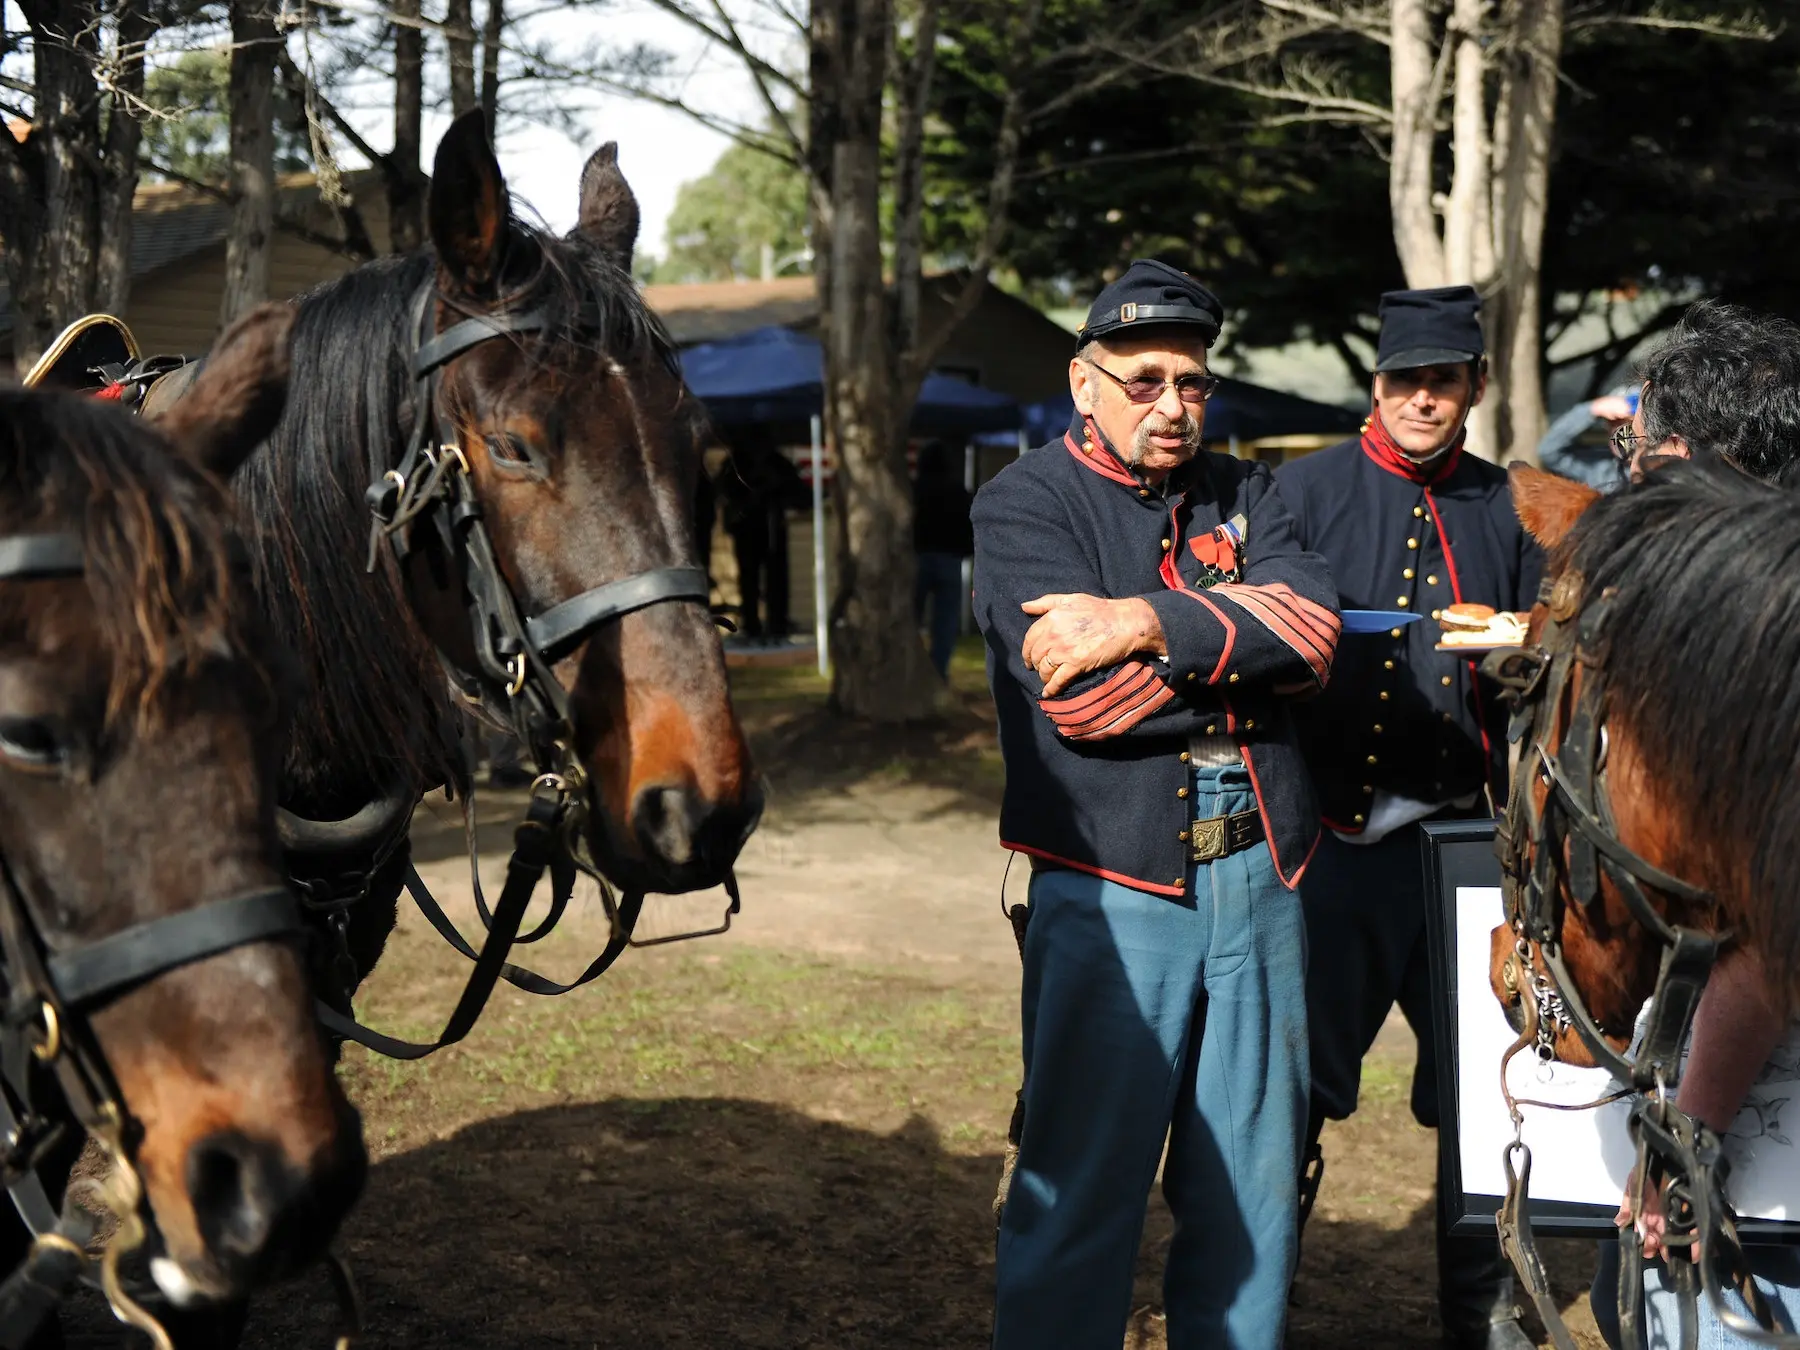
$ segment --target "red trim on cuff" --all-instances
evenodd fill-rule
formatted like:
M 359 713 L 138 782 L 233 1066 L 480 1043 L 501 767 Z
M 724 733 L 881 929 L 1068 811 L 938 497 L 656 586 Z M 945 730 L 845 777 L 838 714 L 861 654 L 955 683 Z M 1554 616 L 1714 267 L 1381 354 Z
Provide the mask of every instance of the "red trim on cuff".
M 1204 605 L 1226 630 L 1225 642 L 1217 664 L 1207 681 L 1209 685 L 1217 684 L 1225 672 L 1231 654 L 1235 645 L 1236 625 L 1223 610 L 1202 592 L 1190 590 L 1181 590 L 1176 593 Z

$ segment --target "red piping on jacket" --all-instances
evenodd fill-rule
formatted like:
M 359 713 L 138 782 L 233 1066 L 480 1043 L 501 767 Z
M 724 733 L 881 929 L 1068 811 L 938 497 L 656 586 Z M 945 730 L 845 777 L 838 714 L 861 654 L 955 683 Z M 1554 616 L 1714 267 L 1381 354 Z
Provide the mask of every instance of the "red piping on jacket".
M 1321 836 L 1317 831 L 1305 855 L 1291 877 L 1282 872 L 1282 864 L 1275 845 L 1276 837 L 1247 739 L 1237 737 L 1240 752 L 1250 779 L 1259 814 L 1262 820 L 1269 854 L 1278 878 L 1286 889 L 1291 891 L 1297 887 L 1317 848 Z M 1235 715 L 1226 699 L 1221 698 L 1235 731 Z
M 1065 432 L 1065 445 L 1078 462 L 1109 480 L 1128 486 L 1139 487 L 1138 481 L 1120 467 L 1109 452 L 1097 445 L 1092 453 L 1085 453 L 1070 432 Z
M 1069 868 L 1132 888 L 1166 896 L 1181 897 L 1186 894 L 1186 886 L 1176 887 L 1151 883 L 1056 855 L 1044 850 L 1003 840 L 1000 845 L 1008 850 L 1042 858 Z

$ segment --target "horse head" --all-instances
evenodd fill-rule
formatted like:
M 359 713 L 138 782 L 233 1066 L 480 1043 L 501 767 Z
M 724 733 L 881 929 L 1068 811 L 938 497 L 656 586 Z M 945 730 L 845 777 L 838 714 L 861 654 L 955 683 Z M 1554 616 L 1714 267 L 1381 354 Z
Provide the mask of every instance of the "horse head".
M 1664 945 L 1635 909 L 1623 886 L 1635 883 L 1600 857 L 1591 836 L 1569 822 L 1570 798 L 1554 801 L 1557 774 L 1593 807 L 1594 824 L 1637 860 L 1667 878 L 1708 876 L 1708 860 L 1682 825 L 1689 816 L 1660 766 L 1647 760 L 1643 730 L 1657 725 L 1624 697 L 1603 660 L 1610 621 L 1626 619 L 1617 609 L 1604 613 L 1616 590 L 1586 572 L 1581 542 L 1588 513 L 1603 497 L 1590 487 L 1517 463 L 1509 471 L 1515 507 L 1528 532 L 1549 552 L 1548 574 L 1519 653 L 1506 655 L 1499 669 L 1513 680 L 1516 737 L 1503 857 L 1509 849 L 1509 920 L 1493 930 L 1490 983 L 1515 1030 L 1530 1033 L 1564 1063 L 1592 1067 L 1598 1060 L 1570 1014 L 1570 1001 L 1577 999 L 1606 1043 L 1621 1054 L 1632 1041 L 1636 1017 L 1655 989 Z M 1649 883 L 1638 890 L 1655 914 L 1671 926 L 1712 925 L 1714 915 L 1681 887 L 1662 889 Z M 1534 887 L 1538 925 L 1551 939 L 1543 943 L 1531 930 Z M 1551 968 L 1547 950 L 1560 962 L 1560 972 Z M 1547 817 L 1560 824 L 1540 829 Z
M 366 1163 L 358 1121 L 338 1087 L 313 1015 L 313 995 L 292 938 L 299 918 L 282 882 L 274 834 L 274 782 L 283 689 L 235 551 L 233 504 L 222 484 L 280 415 L 287 376 L 290 311 L 270 305 L 224 333 L 206 370 L 176 414 L 156 427 L 75 395 L 0 391 L 0 536 L 69 541 L 68 563 L 42 572 L 12 568 L 0 587 L 0 872 L 8 955 L 0 983 L 41 1021 L 37 1080 L 60 1091 L 70 1110 L 109 1141 L 142 1190 L 122 1203 L 150 1223 L 147 1251 L 154 1280 L 175 1303 L 233 1298 L 318 1256 L 360 1188 Z
M 699 576 L 691 513 L 701 449 L 693 432 L 699 413 L 683 386 L 667 339 L 639 297 L 629 274 L 638 210 L 609 144 L 591 158 L 581 178 L 579 222 L 567 239 L 552 239 L 513 219 L 506 185 L 478 114 L 454 122 L 437 151 L 428 212 L 437 262 L 435 331 L 475 318 L 540 311 L 545 317 L 533 330 L 469 345 L 439 367 L 438 418 L 460 448 L 500 572 L 522 612 L 534 616 L 620 582 L 648 576 Z M 605 873 L 626 887 L 679 892 L 723 881 L 761 811 L 761 796 L 730 700 L 722 650 L 701 583 L 668 602 L 650 603 L 591 627 L 542 655 L 567 699 L 574 753 L 587 784 L 588 845 Z M 441 585 L 441 560 L 415 565 L 407 575 L 415 612 L 451 664 L 467 671 L 481 666 L 463 594 Z

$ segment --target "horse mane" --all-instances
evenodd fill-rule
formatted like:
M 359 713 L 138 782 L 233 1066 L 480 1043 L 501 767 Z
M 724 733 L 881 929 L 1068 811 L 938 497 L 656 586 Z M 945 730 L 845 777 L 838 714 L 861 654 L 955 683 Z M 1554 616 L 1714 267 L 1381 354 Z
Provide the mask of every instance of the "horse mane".
M 1726 468 L 1679 463 L 1655 470 L 1643 485 L 1603 498 L 1584 513 L 1556 551 L 1552 570 L 1574 569 L 1588 601 L 1611 592 L 1594 653 L 1605 669 L 1607 715 L 1629 731 L 1650 776 L 1682 807 L 1682 828 L 1703 846 L 1713 876 L 1684 878 L 1745 899 L 1744 912 L 1731 916 L 1743 938 L 1760 951 L 1770 972 L 1793 971 L 1800 954 L 1800 854 L 1800 795 L 1790 788 L 1800 754 L 1800 528 L 1800 497 Z
M 317 808 L 359 804 L 369 791 L 408 775 L 423 786 L 465 780 L 457 715 L 435 649 L 412 615 L 398 571 L 384 545 L 375 578 L 367 575 L 371 521 L 364 494 L 397 461 L 413 430 L 415 387 L 409 363 L 417 344 L 417 297 L 438 274 L 435 257 L 426 252 L 370 263 L 301 297 L 293 330 L 292 373 L 286 414 L 266 446 L 246 463 L 233 481 L 251 523 L 257 586 L 274 627 L 294 649 L 309 698 L 302 701 L 284 769 L 284 800 Z M 672 365 L 673 345 L 629 276 L 578 235 L 558 238 L 514 219 L 495 309 L 544 309 L 550 322 L 541 332 L 507 335 L 538 363 L 550 363 L 574 341 L 631 360 L 646 355 Z
M 197 671 L 224 647 L 267 674 L 247 628 L 252 608 L 233 575 L 233 504 L 217 482 L 182 457 L 151 425 L 133 420 L 111 405 L 73 394 L 0 388 L 0 532 L 76 532 L 83 538 L 85 583 L 111 666 L 106 711 L 109 726 L 130 715 L 141 725 L 153 724 L 173 706 L 183 671 Z M 9 628 L 28 623 L 34 608 L 27 589 L 7 587 L 0 596 L 0 615 Z

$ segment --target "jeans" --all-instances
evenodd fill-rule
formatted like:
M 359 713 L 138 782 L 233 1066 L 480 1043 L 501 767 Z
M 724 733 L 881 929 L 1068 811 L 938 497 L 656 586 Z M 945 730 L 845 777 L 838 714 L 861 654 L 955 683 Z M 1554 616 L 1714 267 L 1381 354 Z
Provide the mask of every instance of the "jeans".
M 947 677 L 948 667 L 959 634 L 963 600 L 962 559 L 955 554 L 928 552 L 919 554 L 915 595 L 915 613 L 920 623 L 925 620 L 928 601 L 930 607 L 929 640 L 930 659 L 941 677 Z
M 1791 1332 L 1800 1320 L 1800 1251 L 1790 1247 L 1759 1246 L 1746 1248 L 1759 1287 L 1775 1312 L 1777 1327 Z M 1682 1302 L 1663 1282 L 1661 1264 L 1651 1261 L 1644 1271 L 1645 1302 L 1643 1323 L 1648 1350 L 1677 1350 L 1682 1344 Z M 1621 1344 L 1617 1310 L 1617 1277 L 1620 1246 L 1615 1240 L 1601 1243 L 1602 1255 L 1590 1294 L 1596 1321 L 1608 1346 Z M 1703 1293 L 1697 1305 L 1698 1323 L 1697 1350 L 1734 1350 L 1756 1344 L 1731 1333 L 1721 1322 Z M 1726 1291 L 1726 1302 L 1734 1312 L 1750 1321 L 1748 1309 L 1735 1291 Z
M 1171 900 L 1078 872 L 1052 869 L 1032 876 L 1022 992 L 1024 1115 L 1017 1162 L 998 1238 L 995 1350 L 1119 1350 L 1128 1316 L 1148 1193 L 1167 1142 L 1162 1186 L 1176 1223 L 1164 1280 L 1170 1350 L 1280 1347 L 1297 1245 L 1297 1176 L 1308 1089 L 1304 983 L 1306 941 L 1298 897 L 1279 885 L 1266 843 L 1248 850 L 1195 868 L 1190 898 Z M 1236 813 L 1255 805 L 1242 765 L 1195 772 L 1195 817 Z

